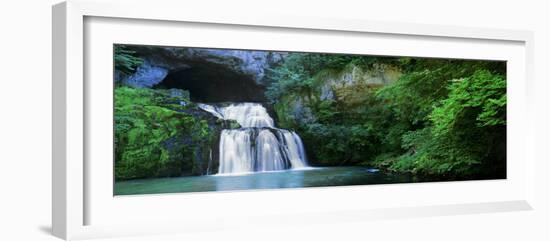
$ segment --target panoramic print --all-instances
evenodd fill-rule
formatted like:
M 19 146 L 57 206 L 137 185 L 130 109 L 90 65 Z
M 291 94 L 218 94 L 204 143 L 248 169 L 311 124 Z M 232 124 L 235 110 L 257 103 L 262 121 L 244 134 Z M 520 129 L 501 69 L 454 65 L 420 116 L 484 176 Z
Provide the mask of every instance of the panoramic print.
M 114 44 L 114 195 L 244 190 L 428 182 L 506 179 L 506 61 L 500 61 L 292 52 Z

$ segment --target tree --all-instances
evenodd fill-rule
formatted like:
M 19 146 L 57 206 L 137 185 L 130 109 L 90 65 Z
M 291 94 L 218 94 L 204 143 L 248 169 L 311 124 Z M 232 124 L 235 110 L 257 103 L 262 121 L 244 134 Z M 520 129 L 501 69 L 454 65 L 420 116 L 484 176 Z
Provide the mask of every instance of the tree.
M 144 61 L 136 55 L 136 52 L 128 49 L 123 45 L 114 45 L 114 57 L 115 69 L 127 75 L 134 73 L 136 69 L 136 67 L 140 66 Z

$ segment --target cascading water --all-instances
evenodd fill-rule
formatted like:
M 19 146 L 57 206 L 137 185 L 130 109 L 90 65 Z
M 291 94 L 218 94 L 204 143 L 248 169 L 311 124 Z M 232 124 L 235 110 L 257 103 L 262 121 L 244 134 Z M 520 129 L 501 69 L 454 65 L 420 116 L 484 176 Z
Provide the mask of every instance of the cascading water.
M 240 103 L 222 107 L 204 104 L 199 104 L 200 108 L 211 113 L 218 118 L 229 120 L 235 120 L 241 125 L 241 129 L 230 129 L 222 130 L 220 138 L 219 149 L 220 153 L 219 158 L 219 169 L 218 174 L 226 175 L 256 172 L 276 171 L 290 169 L 298 169 L 308 167 L 304 147 L 301 139 L 295 132 L 287 130 L 275 128 L 273 120 L 262 105 L 257 103 Z

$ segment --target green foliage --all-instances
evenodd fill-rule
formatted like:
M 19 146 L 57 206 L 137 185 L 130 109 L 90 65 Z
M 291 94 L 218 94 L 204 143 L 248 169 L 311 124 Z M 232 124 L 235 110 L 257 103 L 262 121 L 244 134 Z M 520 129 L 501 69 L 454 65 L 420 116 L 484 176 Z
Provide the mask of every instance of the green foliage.
M 489 163 L 493 163 L 489 166 L 495 170 L 503 169 L 506 161 L 501 152 L 505 149 L 505 138 L 500 138 L 505 135 L 506 83 L 502 75 L 482 62 L 453 63 L 454 61 L 440 66 L 433 71 L 414 71 L 406 75 L 396 84 L 383 89 L 379 93 L 381 98 L 392 105 L 392 111 L 402 122 L 409 123 L 412 129 L 402 129 L 401 140 L 401 149 L 406 152 L 395 158 L 389 168 L 398 171 L 406 171 L 427 175 L 468 177 L 481 174 L 488 175 L 496 173 L 486 169 L 481 169 Z M 420 74 L 424 77 L 412 82 L 435 80 L 439 79 L 439 86 L 444 86 L 445 90 L 431 86 L 420 87 L 409 83 Z M 393 98 L 390 102 L 387 93 Z M 417 111 L 409 111 L 414 107 Z M 431 88 L 431 92 L 425 88 Z
M 447 97 L 449 91 L 447 87 L 453 82 L 458 79 L 467 77 L 471 75 L 476 71 L 480 69 L 486 69 L 501 70 L 501 66 L 492 62 L 480 61 L 450 60 L 434 59 L 413 59 L 415 61 L 409 60 L 406 65 L 400 66 L 406 71 L 398 81 L 391 85 L 382 88 L 377 94 L 380 99 L 386 103 L 398 119 L 409 122 L 414 125 L 422 125 L 428 120 L 428 116 L 431 112 L 435 103 Z
M 470 167 L 480 163 L 480 160 L 474 155 L 473 150 L 476 146 L 472 146 L 467 142 L 461 142 L 448 138 L 434 137 L 431 128 L 427 127 L 419 130 L 406 133 L 403 137 L 403 149 L 408 151 L 397 158 L 394 163 L 389 168 L 396 171 L 418 173 L 426 175 L 449 176 L 462 176 L 471 174 L 476 170 L 471 170 Z
M 493 74 L 485 70 L 481 70 L 475 72 L 472 76 L 457 81 L 451 84 L 449 88 L 450 92 L 449 97 L 441 102 L 441 106 L 434 109 L 430 116 L 430 118 L 434 124 L 434 131 L 436 135 L 444 135 L 455 129 L 456 121 L 460 121 L 465 112 L 473 108 L 479 112 L 476 118 L 477 125 L 481 127 L 485 126 L 506 125 L 506 82 L 502 76 Z
M 506 116 L 506 82 L 500 74 L 493 74 L 487 70 L 478 70 L 468 77 L 454 81 L 448 86 L 449 94 L 447 98 L 440 101 L 439 105 L 435 107 L 429 116 L 430 125 L 422 129 L 403 135 L 403 149 L 410 150 L 396 164 L 394 168 L 402 170 L 410 170 L 421 173 L 443 175 L 473 175 L 480 172 L 480 165 L 485 162 L 497 160 L 497 165 L 492 164 L 489 168 L 498 168 L 502 169 L 505 162 L 501 153 L 495 153 L 494 147 L 504 148 L 506 141 L 502 136 L 505 132 Z M 400 167 L 403 162 L 415 163 L 413 170 Z
M 504 173 L 506 154 L 506 82 L 505 77 L 506 67 L 505 62 L 409 58 L 391 58 L 313 54 L 290 54 L 284 63 L 271 71 L 269 76 L 273 82 L 266 93 L 274 105 L 281 127 L 296 129 L 303 138 L 306 147 L 316 147 L 308 154 L 313 162 L 319 165 L 339 165 L 360 164 L 380 167 L 399 172 L 410 172 L 415 174 L 441 178 L 498 177 Z M 349 87 L 339 87 L 338 98 L 320 99 L 319 79 L 342 72 L 349 66 L 371 67 L 377 64 L 391 65 L 401 70 L 402 74 L 398 81 L 380 88 L 355 84 Z M 295 100 L 300 100 L 301 112 L 311 112 L 313 119 L 305 121 L 297 119 L 288 107 Z
M 312 75 L 314 72 L 313 68 L 320 68 L 313 62 L 309 62 L 307 58 L 304 58 L 302 54 L 290 53 L 285 60 L 284 64 L 275 69 L 270 69 L 269 75 L 271 78 L 276 80 L 267 88 L 266 95 L 271 101 L 278 100 L 286 92 L 303 92 L 309 90 L 312 84 Z
M 315 153 L 314 157 L 319 160 L 316 162 L 321 165 L 342 165 L 357 164 L 362 157 L 367 156 L 372 152 L 375 146 L 368 142 L 371 137 L 371 133 L 364 126 L 358 125 L 338 125 L 312 124 L 305 127 L 308 128 L 300 131 L 300 132 L 305 142 L 307 142 L 308 146 L 315 146 Z
M 351 64 L 363 66 L 370 66 L 376 63 L 398 63 L 395 58 L 354 55 L 328 54 L 310 53 L 290 53 L 285 59 L 284 63 L 276 68 L 272 69 L 268 72 L 268 77 L 273 80 L 271 84 L 267 89 L 266 96 L 274 103 L 280 99 L 284 95 L 289 92 L 309 93 L 314 85 L 315 75 L 327 70 L 334 70 L 338 71 Z
M 114 59 L 115 69 L 127 75 L 131 74 L 135 72 L 137 66 L 140 66 L 144 61 L 136 55 L 136 52 L 128 49 L 123 45 L 114 45 Z
M 190 145 L 180 145 L 173 149 L 168 148 L 170 139 L 178 135 L 189 135 L 199 145 L 210 138 L 209 128 L 207 123 L 181 111 L 182 107 L 173 103 L 180 100 L 175 97 L 170 97 L 166 91 L 157 91 L 149 89 L 137 89 L 126 87 L 115 88 L 115 179 L 120 180 L 150 177 L 171 176 L 179 176 L 186 169 L 192 168 L 192 159 L 196 146 Z

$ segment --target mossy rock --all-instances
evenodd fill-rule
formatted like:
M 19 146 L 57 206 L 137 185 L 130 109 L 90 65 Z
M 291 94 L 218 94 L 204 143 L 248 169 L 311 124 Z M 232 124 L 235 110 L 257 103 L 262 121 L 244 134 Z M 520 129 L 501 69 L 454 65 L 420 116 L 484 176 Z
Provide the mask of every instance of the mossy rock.
M 215 140 L 222 126 L 215 124 L 189 100 L 189 95 L 185 91 L 169 90 L 156 90 L 144 88 L 139 89 L 126 87 L 117 87 L 115 91 L 115 176 L 116 180 L 121 180 L 156 177 L 171 177 L 185 175 L 202 175 L 206 172 Z M 228 124 L 235 127 L 234 123 Z

